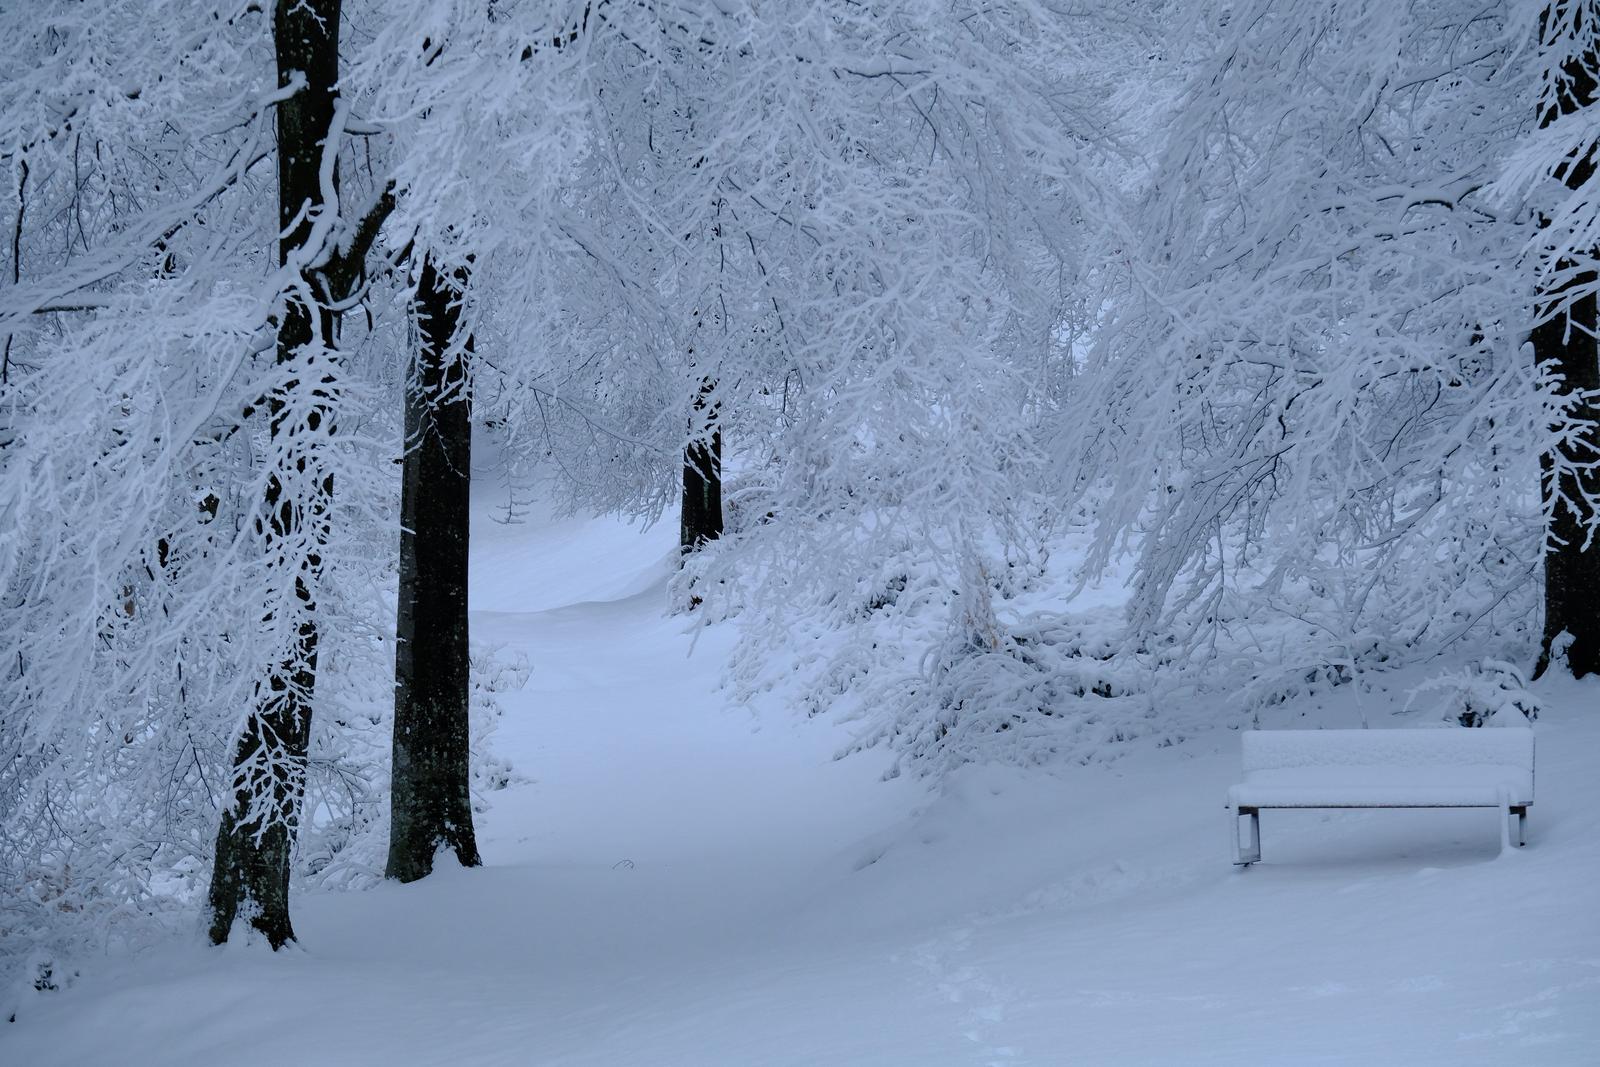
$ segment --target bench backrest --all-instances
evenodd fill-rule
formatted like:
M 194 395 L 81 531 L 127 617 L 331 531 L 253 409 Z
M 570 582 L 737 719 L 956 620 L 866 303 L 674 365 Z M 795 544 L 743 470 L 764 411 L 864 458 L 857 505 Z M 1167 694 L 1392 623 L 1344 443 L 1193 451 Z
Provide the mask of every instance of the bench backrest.
M 1338 730 L 1273 730 L 1245 731 L 1241 736 L 1244 773 L 1248 776 L 1251 772 L 1309 767 L 1494 767 L 1515 769 L 1525 774 L 1525 795 L 1531 800 L 1533 794 L 1534 732 L 1531 728 L 1482 728 Z

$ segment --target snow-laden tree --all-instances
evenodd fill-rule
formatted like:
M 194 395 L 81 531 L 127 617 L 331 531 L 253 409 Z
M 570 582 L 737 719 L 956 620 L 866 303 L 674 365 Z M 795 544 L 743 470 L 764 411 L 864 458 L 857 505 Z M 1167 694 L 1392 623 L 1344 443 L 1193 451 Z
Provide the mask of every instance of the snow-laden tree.
M 293 344 L 278 354 L 275 335 L 299 325 L 326 339 L 325 292 L 314 292 L 306 271 L 368 236 L 332 211 L 294 210 L 284 263 L 270 255 L 278 228 L 272 180 L 278 107 L 310 90 L 304 71 L 275 79 L 270 12 L 244 2 L 198 11 L 191 5 L 111 5 L 92 13 L 70 4 L 32 6 L 7 35 L 27 44 L 4 102 L 7 159 L 29 179 L 19 185 L 11 284 L 0 298 L 0 325 L 10 354 L 0 400 L 8 431 L 1 454 L 0 581 L 8 607 L 2 626 L 7 675 L 0 735 L 8 756 L 3 794 L 8 936 L 58 941 L 66 928 L 131 926 L 200 878 L 220 814 L 241 785 L 277 817 L 309 786 L 323 820 L 348 815 L 365 770 L 343 763 L 352 746 L 327 739 L 357 719 L 362 686 L 335 683 L 327 722 L 302 730 L 283 761 L 278 733 L 236 769 L 241 727 L 256 721 L 291 659 L 309 660 L 298 585 L 324 578 L 317 611 L 342 623 L 316 653 L 348 682 L 384 662 L 383 611 L 355 591 L 384 585 L 384 557 L 363 540 L 391 490 L 380 454 L 391 431 L 379 420 L 338 443 L 327 443 L 330 404 L 368 411 L 381 386 L 342 376 L 360 357 L 333 362 L 322 345 Z M 297 161 L 319 191 L 331 180 L 318 149 Z M 353 167 L 341 176 L 349 197 L 372 200 Z M 354 272 L 323 272 L 334 291 L 354 284 Z M 341 488 L 331 504 L 315 500 L 329 478 Z M 316 557 L 308 570 L 295 565 L 296 543 Z M 308 686 L 296 682 L 278 691 L 300 698 Z
M 250 504 L 234 474 L 252 443 L 229 428 L 227 414 L 247 403 L 225 370 L 256 358 L 266 302 L 214 266 L 263 259 L 234 227 L 255 228 L 260 161 L 270 152 L 272 90 L 252 28 L 226 18 L 198 27 L 160 18 L 153 33 L 127 5 L 93 14 L 64 3 L 6 13 L 15 69 L 4 78 L 5 158 L 18 181 L 8 286 L 0 305 L 7 358 L 0 399 L 6 426 L 0 457 L 0 582 L 4 592 L 3 813 L 7 928 L 13 948 L 44 938 L 52 922 L 116 922 L 131 905 L 148 906 L 159 872 L 200 860 L 227 779 L 217 721 L 242 694 L 235 669 L 254 644 L 250 626 L 234 629 L 233 542 Z
M 704 598 L 706 620 L 738 612 L 747 638 L 736 673 L 744 686 L 764 685 L 797 671 L 819 704 L 842 693 L 875 708 L 871 729 L 921 752 L 959 745 L 961 731 L 990 732 L 1005 715 L 956 694 L 966 664 L 1012 653 L 1014 643 L 994 618 L 995 593 L 1035 564 L 1047 508 L 1030 428 L 1039 409 L 1038 370 L 1060 358 L 1058 317 L 1117 229 L 1114 175 L 1124 163 L 1115 126 L 1118 111 L 1105 52 L 1137 56 L 1136 36 L 1119 26 L 1031 6 L 973 10 L 885 3 L 844 10 L 799 7 L 765 28 L 760 49 L 685 71 L 682 99 L 705 99 L 705 80 L 728 92 L 726 107 L 672 110 L 649 127 L 659 136 L 671 118 L 701 185 L 679 184 L 674 274 L 659 283 L 691 298 L 676 300 L 688 387 L 711 381 L 726 464 L 727 538 L 689 563 L 679 584 L 683 603 Z
M 396 138 L 398 207 L 390 226 L 457 269 L 473 258 L 462 328 L 475 337 L 474 401 L 519 467 L 551 466 L 574 501 L 654 516 L 675 498 L 690 458 L 724 452 L 733 545 L 684 574 L 682 603 L 723 589 L 750 605 L 750 664 L 798 618 L 823 629 L 858 621 L 850 603 L 873 598 L 911 569 L 928 587 L 940 625 L 895 638 L 899 653 L 930 644 L 954 661 L 1000 642 L 988 604 L 998 576 L 1034 566 L 1044 506 L 1028 423 L 1061 392 L 1053 371 L 1069 363 L 1062 319 L 1085 326 L 1098 302 L 1074 287 L 1094 280 L 1116 245 L 1115 184 L 1136 159 L 1117 143 L 1118 76 L 1142 56 L 1149 28 L 1023 4 L 982 11 L 890 2 L 839 8 L 799 2 L 770 5 L 493 5 L 434 5 L 422 19 L 391 21 L 371 55 L 391 67 L 359 78 L 388 88 L 364 119 Z M 819 673 L 824 687 L 857 671 L 853 648 Z
M 342 17 L 340 0 L 277 0 L 271 18 L 280 100 L 276 108 L 279 267 L 290 275 L 273 315 L 278 382 L 264 394 L 270 454 L 263 491 L 263 513 L 254 523 L 265 558 L 263 627 L 271 649 L 235 747 L 232 803 L 225 807 L 218 834 L 210 892 L 212 942 L 222 943 L 240 917 L 277 948 L 294 937 L 287 906 L 293 850 L 302 816 L 321 641 L 319 607 L 324 559 L 332 535 L 335 464 L 331 458 L 340 421 L 348 415 L 341 382 L 339 319 L 366 271 L 366 256 L 395 201 L 388 187 L 364 213 L 353 212 L 339 182 L 339 161 L 352 100 L 342 94 L 339 45 Z
M 1524 3 L 1518 8 L 1524 34 L 1537 42 L 1535 73 L 1538 79 L 1537 129 L 1528 132 L 1515 147 L 1502 182 L 1508 203 L 1525 202 L 1537 224 L 1525 246 L 1525 266 L 1536 278 L 1538 292 L 1530 341 L 1551 389 L 1551 419 L 1541 458 L 1542 498 L 1548 521 L 1544 557 L 1544 623 L 1538 668 L 1541 673 L 1555 655 L 1577 676 L 1600 672 L 1600 626 L 1593 606 L 1600 601 L 1600 476 L 1600 352 L 1597 348 L 1597 262 L 1600 258 L 1600 204 L 1596 203 L 1597 81 L 1600 77 L 1600 5 L 1576 0 L 1557 0 L 1547 4 Z
M 1542 526 L 1535 460 L 1551 440 L 1548 393 L 1525 350 L 1533 281 L 1515 267 L 1527 220 L 1491 191 L 1510 143 L 1534 120 L 1526 105 L 1536 80 L 1527 30 L 1507 4 L 1338 2 L 1200 4 L 1170 42 L 1184 86 L 1161 124 L 1123 280 L 1110 294 L 1058 438 L 1065 471 L 1099 519 L 1098 566 L 1129 545 L 1136 552 L 1133 637 L 1161 661 L 1192 662 L 1223 652 L 1247 658 L 1242 669 L 1263 680 L 1436 654 L 1471 634 L 1525 654 Z
M 405 388 L 405 449 L 402 472 L 395 695 L 390 794 L 391 823 L 386 876 L 410 882 L 431 872 L 436 852 L 449 847 L 464 867 L 480 865 L 471 805 L 471 682 L 468 599 L 472 449 L 471 338 L 459 329 L 468 276 L 464 270 L 447 279 L 425 258 L 413 297 L 416 336 Z

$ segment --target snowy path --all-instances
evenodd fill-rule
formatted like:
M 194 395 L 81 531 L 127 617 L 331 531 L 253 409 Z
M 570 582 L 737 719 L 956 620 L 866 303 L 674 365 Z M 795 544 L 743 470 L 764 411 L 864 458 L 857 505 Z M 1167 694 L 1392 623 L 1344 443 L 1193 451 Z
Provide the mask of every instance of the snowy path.
M 660 617 L 670 529 L 640 535 L 607 523 L 560 523 L 508 529 L 480 525 L 474 566 L 475 638 L 526 651 L 535 669 L 526 689 L 510 696 L 494 743 L 529 781 L 497 794 L 480 836 L 488 867 L 358 894 L 308 894 L 296 901 L 303 950 L 280 955 L 184 943 L 108 964 L 0 1033 L 0 1064 L 536 1064 L 540 1065 L 971 1064 L 1600 1064 L 1600 792 L 1597 688 L 1571 686 L 1540 728 L 1539 781 L 1528 850 L 1499 858 L 1492 812 L 1267 813 L 1267 863 L 1240 875 L 1226 865 L 1221 795 L 1237 769 L 1237 738 L 1226 734 L 1054 776 L 975 768 L 934 800 L 908 781 L 880 782 L 881 756 L 830 760 L 843 734 L 770 708 L 730 710 L 713 686 L 729 634 L 707 634 L 691 659 L 681 620 Z

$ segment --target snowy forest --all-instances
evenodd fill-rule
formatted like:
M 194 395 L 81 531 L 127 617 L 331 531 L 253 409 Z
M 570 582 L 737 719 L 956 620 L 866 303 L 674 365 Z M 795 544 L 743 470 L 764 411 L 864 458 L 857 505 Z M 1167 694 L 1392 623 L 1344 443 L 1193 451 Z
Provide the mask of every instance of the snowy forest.
M 1600 0 L 0 0 L 0 1061 L 10 1064 L 1590 1063 L 1600 1043 L 1600 840 L 1600 304 Z M 1267 815 L 1265 866 L 1229 868 L 1224 798 L 1249 731 L 1537 728 L 1539 791 L 1525 848 L 1499 852 L 1485 811 Z

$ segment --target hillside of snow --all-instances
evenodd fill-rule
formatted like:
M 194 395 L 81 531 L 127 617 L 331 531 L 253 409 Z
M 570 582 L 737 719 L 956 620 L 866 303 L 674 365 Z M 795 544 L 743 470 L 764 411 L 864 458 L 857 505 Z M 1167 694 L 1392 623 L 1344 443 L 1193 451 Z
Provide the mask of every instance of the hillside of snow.
M 1494 811 L 1266 812 L 1264 863 L 1242 872 L 1229 866 L 1223 796 L 1239 772 L 1239 735 L 1220 729 L 1167 748 L 1135 745 L 1114 763 L 1039 771 L 970 766 L 941 785 L 883 776 L 889 756 L 873 751 L 837 760 L 850 728 L 795 714 L 775 692 L 754 706 L 732 706 L 717 684 L 734 633 L 720 625 L 692 640 L 684 617 L 665 615 L 674 530 L 547 518 L 524 526 L 475 525 L 474 640 L 527 656 L 533 671 L 522 691 L 504 694 L 493 746 L 517 775 L 480 821 L 484 867 L 358 893 L 301 892 L 293 902 L 300 947 L 275 955 L 256 944 L 205 948 L 198 921 L 187 940 L 102 960 L 63 991 L 35 996 L 0 1036 L 4 1065 L 427 1064 L 493 1065 L 1218 1064 L 1591 1065 L 1600 1061 L 1600 684 L 1540 687 L 1537 794 L 1525 849 L 1501 855 Z

